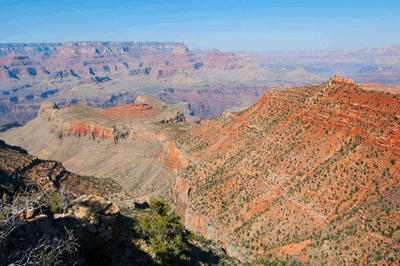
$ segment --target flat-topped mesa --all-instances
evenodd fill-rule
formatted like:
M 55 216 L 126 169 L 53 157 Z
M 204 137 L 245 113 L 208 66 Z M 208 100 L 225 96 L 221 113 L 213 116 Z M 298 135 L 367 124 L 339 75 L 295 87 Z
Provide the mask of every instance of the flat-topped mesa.
M 75 105 L 68 107 L 59 109 L 57 105 L 53 102 L 44 102 L 41 107 L 38 113 L 38 118 L 51 123 L 50 127 L 52 132 L 60 139 L 70 136 L 81 137 L 87 137 L 91 140 L 104 140 L 111 139 L 116 144 L 118 139 L 127 137 L 134 131 L 141 130 L 145 127 L 149 126 L 148 130 L 156 123 L 169 123 L 186 122 L 185 117 L 181 111 L 167 108 L 166 104 L 158 101 L 150 97 L 142 97 L 140 103 L 121 105 L 103 110 L 89 107 L 85 105 Z M 147 102 L 149 99 L 152 105 Z
M 87 116 L 92 117 L 99 117 L 111 120 L 131 120 L 147 118 L 148 121 L 152 121 L 158 123 L 169 123 L 182 122 L 186 121 L 184 116 L 181 111 L 177 110 L 166 109 L 167 107 L 165 104 L 157 102 L 153 102 L 157 108 L 155 108 L 144 101 L 142 102 L 131 104 L 121 105 L 111 108 L 106 109 L 98 113 L 94 113 Z
M 150 106 L 146 103 L 134 103 L 136 104 L 131 104 L 121 105 L 111 108 L 106 109 L 101 112 L 97 114 L 93 114 L 93 116 L 97 116 L 109 119 L 129 119 L 144 118 L 154 116 L 160 112 L 160 111 L 156 110 L 151 106 Z
M 80 137 L 89 136 L 89 140 L 102 139 L 115 139 L 116 136 L 118 136 L 119 132 L 116 132 L 115 128 L 103 126 L 103 125 L 94 123 L 91 121 L 81 121 L 74 118 L 68 117 L 68 112 L 75 112 L 78 114 L 79 112 L 75 111 L 71 111 L 71 108 L 79 109 L 79 108 L 83 109 L 87 112 L 92 110 L 96 110 L 85 106 L 74 106 L 60 109 L 55 102 L 43 102 L 38 112 L 38 116 L 47 121 L 52 123 L 52 130 L 60 139 L 66 136 L 76 136 Z M 88 113 L 87 117 L 91 116 Z
M 344 77 L 338 74 L 336 75 L 330 79 L 330 83 L 335 84 L 337 84 L 343 86 L 355 86 L 355 81 L 351 79 Z

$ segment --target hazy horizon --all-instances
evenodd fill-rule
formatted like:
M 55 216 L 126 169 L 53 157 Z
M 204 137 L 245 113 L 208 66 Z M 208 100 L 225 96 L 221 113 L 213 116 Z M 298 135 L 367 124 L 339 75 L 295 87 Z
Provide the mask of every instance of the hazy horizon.
M 388 47 L 400 44 L 400 1 L 309 1 L 305 3 L 287 0 L 276 3 L 267 3 L 260 1 L 245 2 L 241 1 L 188 1 L 182 2 L 168 1 L 136 1 L 132 3 L 120 1 L 115 2 L 99 1 L 80 2 L 75 0 L 68 2 L 55 1 L 33 2 L 22 0 L 0 4 L 0 43 L 63 43 L 69 41 L 115 41 L 128 40 L 140 42 L 147 41 L 184 42 L 191 49 L 211 49 L 215 47 L 223 51 L 287 51 L 310 50 L 352 50 Z
M 374 48 L 365 47 L 358 49 L 329 49 L 331 50 L 325 49 L 327 50 L 321 49 L 281 49 L 259 50 L 252 50 L 246 49 L 233 51 L 236 52 L 244 52 L 248 53 L 255 52 L 280 52 L 284 51 L 288 52 L 301 51 L 343 51 L 348 51 L 364 49 L 370 49 L 370 50 L 374 49 L 389 48 L 393 46 L 400 46 L 400 45 L 394 44 L 389 46 L 383 47 L 372 47 Z M 113 41 L 93 40 L 80 40 L 76 41 L 54 42 L 17 42 L 19 43 L 13 42 L 0 42 L 0 44 L 63 44 L 69 42 L 103 42 L 107 43 L 118 42 L 137 42 L 139 41 L 131 40 L 117 40 Z M 183 43 L 187 46 L 188 46 L 189 50 L 197 49 L 204 50 L 208 50 L 217 49 L 221 51 L 222 52 L 228 52 L 228 51 L 232 52 L 232 50 L 227 50 L 219 49 L 218 47 L 206 48 L 197 48 L 195 47 L 193 48 L 188 45 L 184 42 Z M 159 41 L 141 41 L 143 42 L 148 42 L 161 43 L 165 42 L 161 40 Z M 176 41 L 174 42 L 170 42 L 173 43 L 182 43 L 182 42 Z

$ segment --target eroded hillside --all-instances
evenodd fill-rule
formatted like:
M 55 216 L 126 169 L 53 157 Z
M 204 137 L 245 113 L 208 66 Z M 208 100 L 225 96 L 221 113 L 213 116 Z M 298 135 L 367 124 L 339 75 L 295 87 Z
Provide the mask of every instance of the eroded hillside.
M 137 198 L 143 197 L 147 200 L 151 197 L 168 195 L 168 188 L 172 185 L 171 178 L 175 172 L 188 165 L 188 160 L 183 157 L 181 152 L 175 148 L 175 144 L 168 137 L 168 132 L 172 130 L 184 130 L 188 125 L 184 123 L 185 117 L 181 111 L 168 108 L 165 103 L 159 102 L 153 97 L 147 97 L 140 96 L 135 104 L 122 105 L 112 108 L 105 109 L 93 108 L 83 105 L 76 105 L 65 108 L 60 108 L 53 102 L 47 102 L 43 103 L 36 118 L 23 127 L 13 129 L 3 133 L 2 138 L 11 144 L 21 146 L 36 156 L 42 159 L 59 161 L 70 171 L 75 173 L 113 179 L 124 187 L 126 191 Z
M 265 260 L 273 258 L 295 260 L 311 265 L 380 264 L 391 264 L 399 260 L 400 219 L 399 193 L 400 165 L 400 137 L 399 96 L 390 94 L 363 90 L 354 85 L 354 81 L 336 75 L 328 82 L 319 86 L 284 89 L 274 89 L 266 92 L 259 102 L 247 110 L 204 121 L 177 139 L 179 149 L 185 150 L 194 163 L 183 170 L 172 193 L 187 227 L 221 243 L 228 252 L 245 260 Z

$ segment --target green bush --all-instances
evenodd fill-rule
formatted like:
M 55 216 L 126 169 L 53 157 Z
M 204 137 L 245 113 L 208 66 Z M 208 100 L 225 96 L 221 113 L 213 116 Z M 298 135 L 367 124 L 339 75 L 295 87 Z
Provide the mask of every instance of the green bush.
M 53 197 L 52 200 L 50 208 L 50 211 L 54 213 L 60 213 L 62 212 L 62 208 L 60 206 L 60 200 L 58 196 L 57 195 Z
M 192 238 L 192 234 L 186 230 L 179 220 L 178 216 L 169 213 L 172 208 L 163 200 L 151 199 L 150 204 L 150 212 L 142 214 L 139 224 L 135 226 L 135 230 L 144 237 L 154 253 L 158 261 L 165 265 L 174 265 L 179 260 L 187 261 L 191 259 L 184 254 L 185 251 L 190 251 L 191 247 L 188 240 Z

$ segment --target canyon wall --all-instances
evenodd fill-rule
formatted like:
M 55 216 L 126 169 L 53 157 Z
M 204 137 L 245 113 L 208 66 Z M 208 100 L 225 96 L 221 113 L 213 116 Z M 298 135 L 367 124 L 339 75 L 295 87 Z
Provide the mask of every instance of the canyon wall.
M 354 85 L 354 80 L 336 76 L 321 86 L 284 89 L 273 89 L 266 92 L 259 102 L 247 110 L 237 113 L 227 113 L 217 118 L 203 121 L 176 140 L 178 148 L 185 151 L 193 163 L 180 173 L 172 193 L 179 213 L 184 219 L 186 226 L 210 239 L 218 240 L 229 254 L 236 256 L 242 260 L 294 260 L 312 264 L 337 265 L 359 262 L 364 265 L 374 262 L 381 264 L 389 263 L 398 257 L 397 249 L 400 232 L 399 200 L 400 154 L 399 96 L 391 94 L 364 90 Z

